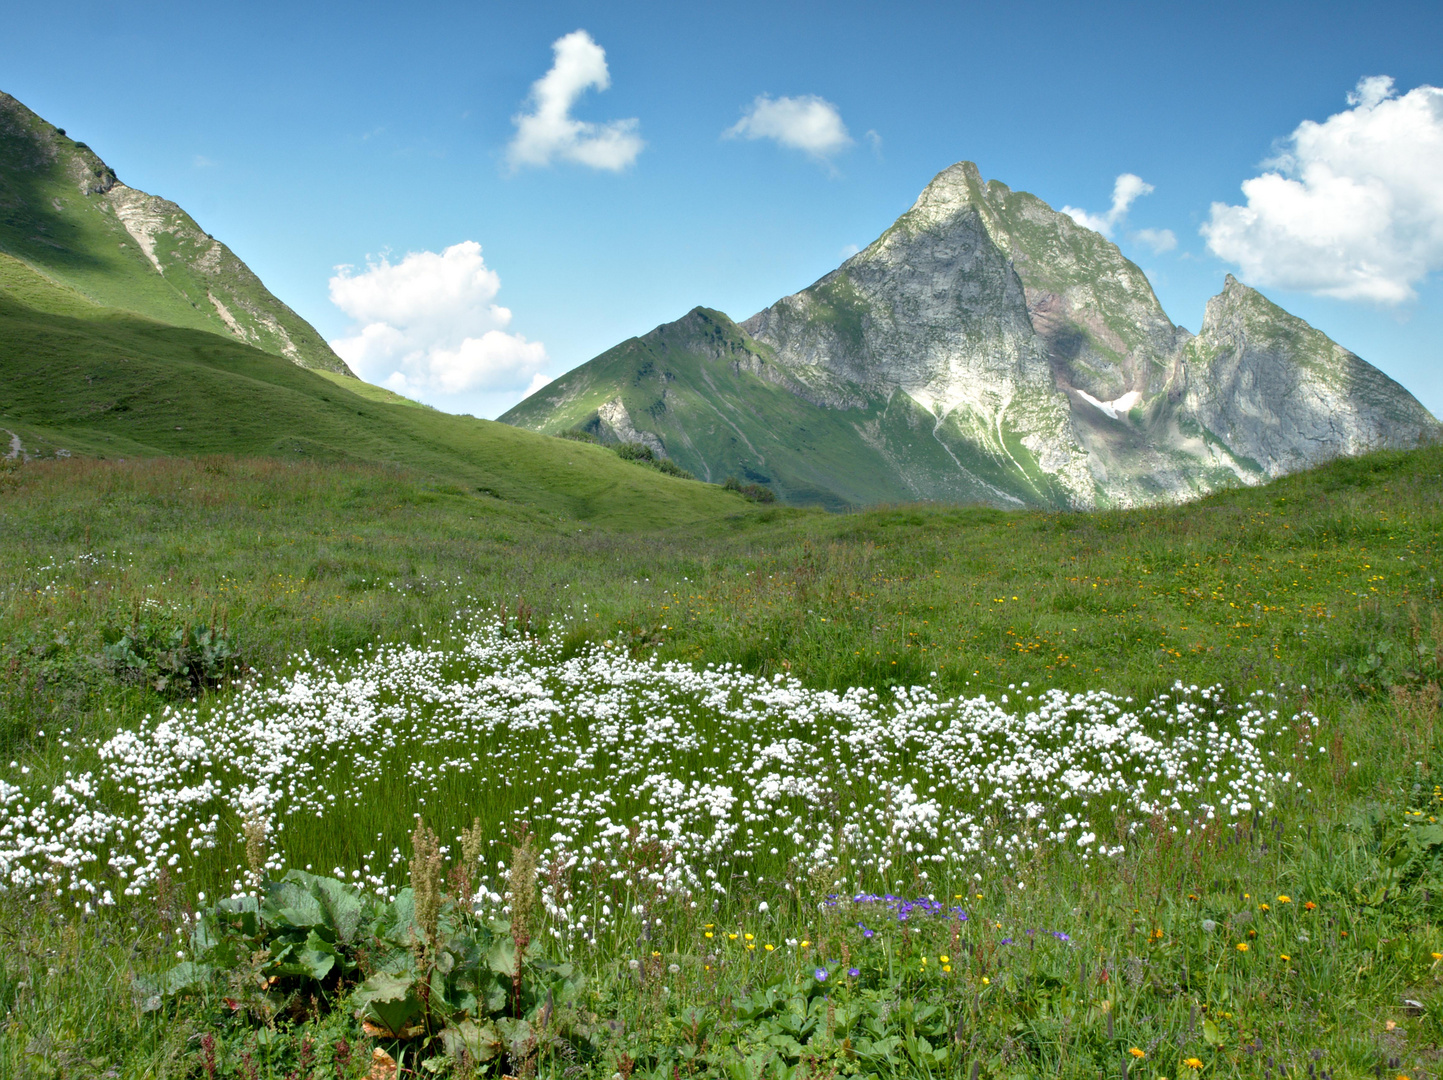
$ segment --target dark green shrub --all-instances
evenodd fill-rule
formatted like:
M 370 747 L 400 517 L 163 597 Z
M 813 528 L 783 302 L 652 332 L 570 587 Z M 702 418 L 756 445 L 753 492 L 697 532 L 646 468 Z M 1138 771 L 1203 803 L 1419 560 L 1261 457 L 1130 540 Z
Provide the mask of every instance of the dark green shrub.
M 557 433 L 556 437 L 569 440 L 591 444 L 599 444 L 600 440 L 596 435 L 581 428 L 573 428 Z
M 695 480 L 694 475 L 670 460 L 662 458 L 653 460 L 650 464 L 659 471 L 667 475 L 689 480 Z
M 651 462 L 657 460 L 651 447 L 643 443 L 622 443 L 614 446 L 614 450 L 623 460 Z
M 762 504 L 769 504 L 775 502 L 775 493 L 768 487 L 754 483 L 742 484 L 735 476 L 727 478 L 721 486 L 726 490 L 737 492 L 750 501 Z
M 642 443 L 622 443 L 612 448 L 623 459 L 635 463 L 649 466 L 667 475 L 683 479 L 694 480 L 695 476 L 672 461 L 664 457 L 658 457 L 651 447 Z

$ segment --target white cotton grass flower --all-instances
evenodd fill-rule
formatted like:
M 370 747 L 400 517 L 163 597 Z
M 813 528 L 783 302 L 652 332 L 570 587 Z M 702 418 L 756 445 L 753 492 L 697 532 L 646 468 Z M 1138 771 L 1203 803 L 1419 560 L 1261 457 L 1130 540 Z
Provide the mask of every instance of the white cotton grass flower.
M 781 675 L 761 679 L 724 662 L 700 668 L 596 648 L 565 658 L 558 644 L 510 635 L 492 625 L 461 626 L 455 641 L 385 646 L 368 655 L 326 660 L 302 654 L 284 678 L 248 683 L 231 695 L 168 708 L 75 753 L 69 771 L 41 782 L 14 769 L 0 784 L 0 888 L 28 893 L 49 887 L 104 906 L 151 891 L 162 872 L 181 882 L 205 875 L 245 892 L 250 872 L 232 838 L 250 821 L 266 837 L 265 870 L 276 874 L 289 865 L 333 866 L 345 851 L 370 851 L 361 869 L 334 867 L 359 887 L 390 897 L 404 882 L 412 816 L 488 792 L 481 804 L 456 806 L 458 818 L 482 812 L 494 846 L 483 853 L 476 904 L 501 910 L 511 827 L 527 821 L 540 841 L 542 863 L 562 878 L 595 883 L 575 895 L 543 876 L 542 902 L 554 925 L 587 940 L 628 918 L 646 917 L 643 893 L 693 906 L 830 871 L 895 887 L 1014 870 L 1044 847 L 1085 862 L 1119 856 L 1134 831 L 1157 819 L 1185 831 L 1258 813 L 1296 779 L 1268 749 L 1269 731 L 1290 730 L 1267 695 L 1229 704 L 1222 688 L 1177 685 L 1151 702 L 1133 703 L 1102 690 L 1080 693 L 1024 688 L 1030 699 L 1010 707 L 981 695 L 946 699 L 927 686 L 819 692 Z

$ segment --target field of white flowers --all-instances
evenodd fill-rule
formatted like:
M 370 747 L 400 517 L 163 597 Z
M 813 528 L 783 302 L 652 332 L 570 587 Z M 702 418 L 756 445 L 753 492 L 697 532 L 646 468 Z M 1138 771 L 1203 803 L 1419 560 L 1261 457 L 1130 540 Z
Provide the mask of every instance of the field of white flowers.
M 1267 692 L 1232 702 L 1221 688 L 1183 686 L 1145 703 L 1101 691 L 1072 695 L 1020 686 L 999 695 L 942 699 L 926 686 L 818 692 L 779 675 L 765 680 L 728 667 L 647 662 L 601 646 L 567 657 L 557 642 L 523 637 L 477 621 L 451 639 L 337 659 L 300 656 L 286 675 L 254 680 L 234 693 L 168 709 L 95 745 L 66 745 L 64 774 L 42 777 L 13 762 L 0 782 L 0 884 L 23 894 L 49 890 L 84 910 L 152 889 L 162 874 L 196 888 L 245 889 L 244 825 L 265 823 L 271 867 L 308 865 L 345 875 L 389 896 L 405 881 L 403 846 L 418 814 L 460 828 L 477 816 L 500 854 L 523 826 L 537 833 L 548 873 L 543 894 L 558 927 L 579 940 L 592 939 L 637 905 L 664 900 L 694 906 L 724 898 L 772 896 L 801 885 L 929 891 L 1001 868 L 1014 873 L 1042 846 L 1082 861 L 1115 857 L 1138 827 L 1190 830 L 1266 810 L 1294 786 L 1296 733 L 1317 725 L 1309 714 L 1281 717 Z M 500 901 L 500 863 L 480 895 Z

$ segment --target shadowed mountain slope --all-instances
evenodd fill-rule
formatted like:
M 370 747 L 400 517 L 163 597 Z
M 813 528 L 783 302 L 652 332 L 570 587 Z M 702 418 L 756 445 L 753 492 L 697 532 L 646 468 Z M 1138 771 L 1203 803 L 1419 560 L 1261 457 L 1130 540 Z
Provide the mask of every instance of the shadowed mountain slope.
M 176 204 L 127 186 L 88 146 L 71 139 L 9 95 L 0 92 L 0 251 L 24 262 L 36 272 L 103 306 L 129 311 L 163 323 L 207 331 L 237 340 L 302 366 L 351 374 L 342 360 L 307 322 L 269 292 L 253 272 L 222 243 L 212 237 Z

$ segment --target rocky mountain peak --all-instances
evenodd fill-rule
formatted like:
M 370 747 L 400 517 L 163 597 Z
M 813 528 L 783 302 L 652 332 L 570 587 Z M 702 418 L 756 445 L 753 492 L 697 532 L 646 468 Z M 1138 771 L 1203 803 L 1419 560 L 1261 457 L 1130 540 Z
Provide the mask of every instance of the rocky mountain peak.
M 1440 426 L 1403 387 L 1229 275 L 1196 338 L 1168 318 L 1144 272 L 1106 238 L 1032 195 L 983 178 L 975 163 L 962 161 L 935 175 L 913 204 L 877 240 L 831 273 L 737 325 L 703 308 L 602 355 L 502 418 L 538 430 L 617 415 L 622 401 L 637 432 L 653 430 L 674 458 L 699 476 L 736 475 L 776 485 L 783 498 L 832 506 L 901 499 L 934 499 L 1084 508 L 1179 500 L 1226 485 L 1255 482 L 1332 457 L 1438 437 Z
M 982 193 L 985 185 L 977 165 L 969 161 L 961 161 L 938 173 L 923 190 L 911 208 L 900 221 L 915 225 L 939 224 L 947 221 L 966 209 L 975 209 L 982 200 Z

